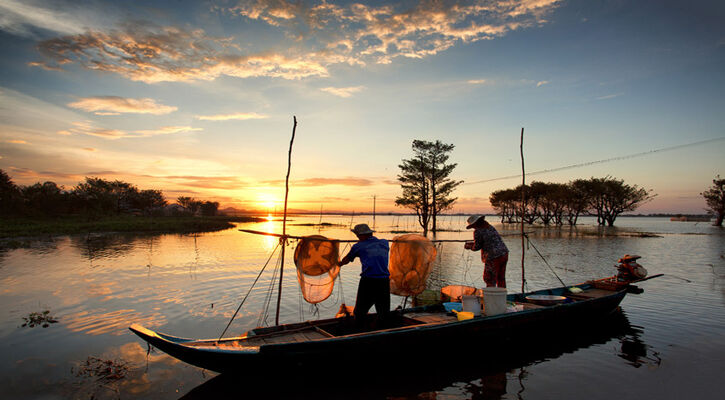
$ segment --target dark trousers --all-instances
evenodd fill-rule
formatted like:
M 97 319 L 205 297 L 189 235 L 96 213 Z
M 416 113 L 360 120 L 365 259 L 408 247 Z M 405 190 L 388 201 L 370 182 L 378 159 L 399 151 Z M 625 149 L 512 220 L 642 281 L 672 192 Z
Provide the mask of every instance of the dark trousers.
M 390 282 L 389 278 L 375 278 L 361 277 L 359 283 L 356 302 L 354 310 L 355 321 L 358 328 L 365 328 L 365 316 L 374 304 L 378 317 L 378 327 L 383 327 L 386 321 L 390 307 Z

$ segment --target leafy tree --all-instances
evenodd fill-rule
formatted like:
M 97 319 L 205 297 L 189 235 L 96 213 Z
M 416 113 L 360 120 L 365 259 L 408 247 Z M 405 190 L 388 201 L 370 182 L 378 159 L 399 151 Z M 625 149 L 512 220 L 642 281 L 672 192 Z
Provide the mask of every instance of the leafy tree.
M 567 189 L 564 195 L 564 209 L 569 225 L 576 225 L 580 215 L 586 212 L 591 201 L 587 181 L 582 179 L 577 179 L 567 184 Z
M 72 193 L 78 204 L 84 211 L 101 214 L 118 214 L 131 208 L 132 206 L 132 199 L 136 197 L 138 193 L 137 187 L 129 183 L 117 180 L 115 181 L 109 181 L 101 178 L 87 177 L 84 183 L 80 183 L 73 189 Z
M 594 208 L 597 213 L 599 224 L 604 225 L 613 226 L 616 219 L 622 212 L 633 211 L 643 204 L 655 197 L 646 190 L 635 185 L 631 185 L 625 184 L 623 180 L 618 180 L 609 176 L 604 178 L 592 178 L 594 193 Z
M 133 207 L 141 210 L 145 213 L 150 213 L 153 209 L 158 209 L 167 205 L 167 202 L 164 197 L 162 192 L 159 190 L 141 190 L 135 194 L 132 200 Z
M 196 214 L 203 202 L 199 201 L 192 197 L 181 196 L 177 198 L 177 204 L 181 205 L 186 210 L 191 214 L 194 215 Z
M 396 198 L 395 203 L 396 205 L 414 210 L 418 218 L 418 222 L 423 229 L 423 234 L 427 235 L 431 214 L 430 189 L 428 179 L 428 169 L 423 150 L 413 146 L 414 158 L 402 160 L 402 164 L 399 165 L 401 172 L 398 176 L 398 180 L 401 184 L 403 191 L 402 195 Z
M 218 210 L 219 204 L 218 202 L 204 201 L 200 206 L 200 211 L 203 216 L 214 216 L 216 215 Z
M 4 215 L 13 214 L 19 212 L 22 199 L 20 189 L 15 184 L 6 172 L 0 169 L 0 214 Z
M 25 186 L 21 188 L 22 196 L 26 212 L 33 214 L 48 215 L 59 215 L 68 212 L 68 194 L 61 185 L 60 188 L 55 182 L 48 181 L 41 184 L 39 182 L 30 186 Z
M 719 174 L 713 181 L 713 185 L 708 189 L 700 194 L 705 198 L 707 206 L 706 210 L 716 216 L 715 226 L 722 226 L 723 220 L 725 216 L 725 179 L 720 179 Z
M 403 190 L 403 195 L 396 199 L 396 205 L 410 208 L 416 211 L 420 224 L 424 231 L 424 235 L 427 235 L 429 222 L 432 221 L 432 231 L 437 232 L 437 215 L 446 210 L 451 209 L 457 198 L 451 197 L 452 192 L 463 182 L 450 179 L 450 175 L 458 164 L 448 164 L 449 154 L 454 148 L 454 144 L 446 144 L 438 140 L 434 142 L 414 140 L 412 146 L 414 154 L 413 159 L 405 160 L 399 167 L 402 173 L 397 176 Z

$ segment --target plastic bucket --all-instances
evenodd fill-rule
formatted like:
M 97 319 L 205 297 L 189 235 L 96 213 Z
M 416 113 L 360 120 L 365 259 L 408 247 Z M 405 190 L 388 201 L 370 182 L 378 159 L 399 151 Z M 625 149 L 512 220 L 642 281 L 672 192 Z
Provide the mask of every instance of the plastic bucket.
M 481 305 L 480 300 L 477 296 L 473 296 L 463 295 L 462 297 L 463 311 L 472 312 L 474 316 L 481 316 Z
M 506 311 L 506 298 L 507 292 L 506 288 L 492 287 L 482 288 L 483 292 L 483 297 L 486 315 L 489 316 L 501 314 Z M 464 307 L 465 310 L 465 304 Z

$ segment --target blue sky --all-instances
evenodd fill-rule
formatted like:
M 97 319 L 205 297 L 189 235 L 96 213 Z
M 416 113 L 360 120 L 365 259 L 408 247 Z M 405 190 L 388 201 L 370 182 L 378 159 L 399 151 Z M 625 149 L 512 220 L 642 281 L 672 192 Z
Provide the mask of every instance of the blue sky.
M 498 1 L 306 2 L 264 1 L 77 2 L 0 0 L 0 166 L 20 185 L 49 179 L 70 187 L 88 175 L 127 180 L 145 188 L 163 189 L 171 199 L 184 194 L 240 208 L 270 208 L 281 204 L 292 115 L 300 120 L 293 158 L 291 202 L 292 208 L 370 211 L 372 195 L 378 195 L 378 210 L 394 211 L 393 200 L 400 190 L 395 181 L 400 159 L 410 156 L 412 139 L 440 140 L 457 145 L 450 159 L 458 164 L 454 177 L 470 182 L 460 187 L 455 211 L 491 212 L 487 199 L 492 190 L 516 186 L 517 179 L 470 183 L 519 173 L 519 130 L 525 126 L 526 171 L 537 171 L 708 140 L 705 144 L 534 176 L 530 179 L 565 182 L 571 179 L 610 175 L 652 190 L 659 195 L 642 212 L 701 212 L 705 204 L 699 195 L 717 174 L 725 174 L 725 139 L 725 116 L 725 4 L 715 1 L 560 1 L 550 0 Z

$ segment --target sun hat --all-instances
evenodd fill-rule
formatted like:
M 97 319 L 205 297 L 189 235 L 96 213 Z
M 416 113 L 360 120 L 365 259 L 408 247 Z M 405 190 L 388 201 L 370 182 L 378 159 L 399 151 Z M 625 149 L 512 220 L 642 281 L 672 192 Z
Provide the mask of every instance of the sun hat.
M 469 229 L 473 227 L 479 220 L 485 220 L 485 216 L 483 215 L 473 215 L 469 217 L 468 217 L 467 221 L 468 225 L 467 225 L 466 229 Z
M 367 224 L 359 224 L 354 227 L 354 228 L 350 230 L 357 235 L 370 234 L 374 232 Z

